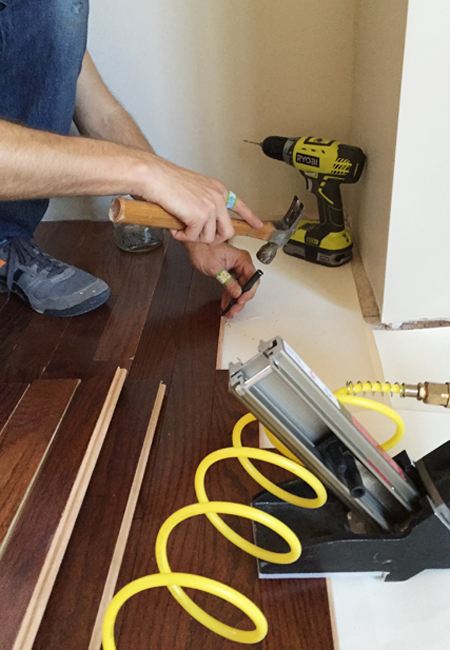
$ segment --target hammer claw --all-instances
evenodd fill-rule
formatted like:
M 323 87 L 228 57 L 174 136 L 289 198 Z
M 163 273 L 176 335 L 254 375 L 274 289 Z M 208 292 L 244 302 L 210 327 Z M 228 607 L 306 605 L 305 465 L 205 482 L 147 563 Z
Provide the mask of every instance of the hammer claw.
M 270 264 L 273 260 L 279 248 L 284 246 L 289 240 L 296 229 L 301 219 L 304 207 L 296 195 L 291 205 L 283 219 L 273 223 L 274 229 L 269 241 L 260 248 L 256 255 L 257 259 L 264 264 Z

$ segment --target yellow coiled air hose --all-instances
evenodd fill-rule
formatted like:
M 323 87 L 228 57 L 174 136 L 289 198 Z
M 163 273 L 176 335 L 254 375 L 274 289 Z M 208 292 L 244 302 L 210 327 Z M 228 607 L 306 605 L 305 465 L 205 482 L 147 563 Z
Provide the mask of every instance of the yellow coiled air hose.
M 375 401 L 362 397 L 357 396 L 356 393 L 376 392 L 393 394 L 394 393 L 402 394 L 402 388 L 399 384 L 395 384 L 376 382 L 359 382 L 355 384 L 349 383 L 347 386 L 334 391 L 334 394 L 341 403 L 351 405 L 359 406 L 376 411 L 388 417 L 394 421 L 397 427 L 393 436 L 384 443 L 380 445 L 384 451 L 388 451 L 398 443 L 403 436 L 405 427 L 404 422 L 400 415 L 390 407 Z
M 134 595 L 151 588 L 165 586 L 179 603 L 190 615 L 212 631 L 228 639 L 245 644 L 259 643 L 266 635 L 268 627 L 266 618 L 258 607 L 242 594 L 222 583 L 202 576 L 172 572 L 167 557 L 167 543 L 169 535 L 176 525 L 193 516 L 205 514 L 213 525 L 230 541 L 249 554 L 268 562 L 286 565 L 297 560 L 301 553 L 301 545 L 296 535 L 284 524 L 274 517 L 255 508 L 234 503 L 209 501 L 204 486 L 205 474 L 211 465 L 223 459 L 237 458 L 247 472 L 265 489 L 281 499 L 304 508 L 319 508 L 326 502 L 327 496 L 324 486 L 278 439 L 265 429 L 270 440 L 283 457 L 266 450 L 242 447 L 241 435 L 245 426 L 256 419 L 252 414 L 248 413 L 237 422 L 233 431 L 233 447 L 219 450 L 208 455 L 199 465 L 195 477 L 195 487 L 198 503 L 181 508 L 169 517 L 160 528 L 155 545 L 156 560 L 160 573 L 140 578 L 128 584 L 115 595 L 108 608 L 104 618 L 102 636 L 104 650 L 115 650 L 114 627 L 117 614 L 124 603 Z M 254 622 L 255 630 L 244 631 L 229 626 L 214 618 L 194 603 L 182 589 L 192 588 L 218 596 L 242 610 Z M 291 548 L 287 553 L 276 553 L 259 548 L 236 533 L 221 519 L 220 514 L 241 516 L 266 526 L 281 536 Z M 352 394 L 347 386 L 334 392 L 340 403 L 361 406 L 380 412 L 392 419 L 398 425 L 395 434 L 381 446 L 385 450 L 392 448 L 403 436 L 404 422 L 393 409 L 372 400 L 356 396 L 355 392 L 376 391 L 375 384 L 351 384 Z M 303 480 L 316 492 L 316 498 L 306 499 L 293 495 L 274 484 L 256 469 L 249 459 L 264 461 L 284 468 Z M 401 392 L 396 390 L 397 385 L 379 384 L 379 392 Z
M 177 524 L 193 516 L 204 514 L 222 534 L 244 551 L 262 560 L 279 564 L 288 564 L 297 560 L 301 553 L 301 544 L 297 537 L 287 526 L 271 515 L 249 506 L 225 502 L 209 502 L 204 485 L 205 474 L 211 465 L 223 459 L 236 458 L 251 467 L 253 477 L 265 488 L 287 501 L 301 507 L 318 508 L 326 502 L 327 496 L 324 486 L 311 472 L 295 461 L 266 450 L 243 447 L 240 438 L 243 428 L 250 422 L 255 420 L 254 415 L 248 414 L 239 420 L 234 429 L 233 436 L 236 447 L 221 449 L 210 454 L 200 463 L 195 476 L 195 489 L 199 503 L 186 506 L 173 514 L 164 522 L 158 534 L 155 546 L 156 559 L 160 573 L 140 578 L 128 584 L 115 595 L 108 608 L 104 618 L 102 637 L 104 650 L 115 650 L 114 625 L 119 610 L 128 599 L 141 591 L 155 587 L 166 586 L 175 598 L 190 615 L 211 630 L 228 639 L 245 644 L 259 643 L 267 634 L 267 621 L 260 609 L 246 597 L 230 587 L 209 578 L 183 573 L 172 573 L 167 557 L 167 541 L 170 533 Z M 254 630 L 244 631 L 229 626 L 214 618 L 198 606 L 187 596 L 182 587 L 197 589 L 220 597 L 238 607 L 251 619 L 255 626 Z M 236 533 L 220 518 L 219 514 L 225 514 L 241 516 L 264 525 L 280 535 L 291 548 L 287 553 L 276 553 L 259 548 Z M 309 484 L 316 493 L 316 497 L 312 499 L 303 499 L 284 491 L 260 474 L 250 462 L 249 458 L 267 462 L 286 469 Z

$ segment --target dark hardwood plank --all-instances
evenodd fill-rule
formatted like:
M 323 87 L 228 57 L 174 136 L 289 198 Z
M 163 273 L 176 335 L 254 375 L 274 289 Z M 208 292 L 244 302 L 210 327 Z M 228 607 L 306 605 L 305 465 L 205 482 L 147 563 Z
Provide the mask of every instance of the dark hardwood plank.
M 113 360 L 132 359 L 135 354 L 153 296 L 165 254 L 166 244 L 149 253 L 135 254 L 128 254 L 132 259 L 111 313 L 95 354 L 95 360 Z
M 16 296 L 12 295 L 0 316 L 0 364 L 2 368 L 2 377 L 4 381 L 17 382 L 30 382 L 40 377 L 52 356 L 63 334 L 69 323 L 69 319 L 51 318 L 38 314 L 31 309 Z
M 158 442 L 157 455 L 150 468 L 148 480 L 141 493 L 143 516 L 138 531 L 140 541 L 133 568 L 125 564 L 120 580 L 122 584 L 136 577 L 155 572 L 154 547 L 157 532 L 164 520 L 178 508 L 195 501 L 194 486 L 194 472 L 199 462 L 208 452 L 221 446 L 224 441 L 223 433 L 212 430 L 211 421 L 213 408 L 216 349 L 219 325 L 218 299 L 221 288 L 195 272 L 185 314 L 179 326 L 176 363 L 166 405 L 166 412 Z M 169 647 L 175 650 L 203 647 L 222 647 L 222 641 L 204 629 L 187 615 L 164 589 L 157 589 L 140 595 L 127 603 L 117 629 L 118 647 Z M 221 559 L 230 555 L 229 544 L 217 534 L 205 518 L 196 518 L 181 525 L 174 533 L 171 541 L 169 555 L 174 570 L 193 571 L 218 577 L 227 570 L 221 566 Z M 209 602 L 209 611 L 216 615 L 223 610 L 223 603 L 215 603 L 215 607 Z M 158 611 L 158 617 L 151 620 L 144 614 L 149 611 Z M 236 560 L 238 568 L 243 561 L 241 553 Z M 229 620 L 233 621 L 240 612 L 232 612 Z M 207 564 L 212 554 L 214 564 Z
M 119 364 L 123 367 L 130 367 L 148 311 L 164 257 L 164 247 L 147 254 L 128 254 L 119 250 L 113 241 L 109 223 L 82 222 L 72 223 L 60 223 L 61 232 L 67 233 L 62 243 L 58 237 L 50 241 L 46 249 L 104 279 L 110 285 L 112 294 L 107 303 L 98 309 L 70 320 L 42 376 L 49 378 L 62 377 L 78 377 L 85 379 Z M 75 239 L 78 243 L 74 250 L 68 249 L 67 242 Z
M 204 518 L 196 518 L 179 526 L 171 539 L 169 558 L 173 569 L 207 575 L 232 586 L 256 602 L 268 617 L 269 631 L 263 642 L 254 646 L 264 650 L 332 650 L 333 641 L 325 580 L 258 580 L 255 560 L 227 542 Z M 213 409 L 208 426 L 205 413 L 198 413 L 196 417 L 179 415 L 179 410 L 188 401 L 189 389 L 179 392 L 178 363 L 171 388 L 176 394 L 173 405 L 168 404 L 158 452 L 165 455 L 164 467 L 155 466 L 150 481 L 141 500 L 154 506 L 147 509 L 137 533 L 142 541 L 138 548 L 132 572 L 128 579 L 155 572 L 156 568 L 152 553 L 157 531 L 164 518 L 181 505 L 193 501 L 192 486 L 196 466 L 203 456 L 214 449 L 230 445 L 232 427 L 245 410 L 228 392 L 226 371 L 217 371 Z M 189 650 L 200 647 L 204 650 L 231 650 L 236 644 L 218 637 L 190 619 L 165 590 L 151 590 L 128 602 L 118 626 L 119 647 L 166 647 Z M 260 488 L 244 471 L 236 459 L 219 463 L 212 469 L 208 482 L 208 493 L 211 499 L 249 503 L 252 497 Z M 241 612 L 206 595 L 198 594 L 194 599 L 211 614 L 237 627 L 248 630 L 249 624 Z M 248 539 L 252 539 L 251 525 L 248 521 L 230 518 L 233 528 Z M 244 444 L 257 447 L 258 431 L 255 423 L 245 433 Z M 265 474 L 275 481 L 286 479 L 286 473 L 265 464 Z M 208 409 L 210 395 L 201 385 L 202 398 L 195 401 L 199 412 Z M 144 611 L 158 611 L 158 618 L 146 617 Z M 176 432 L 181 423 L 183 433 L 177 436 Z M 190 424 L 196 419 L 195 431 Z M 122 573 L 122 584 L 127 581 Z
M 99 341 L 110 318 L 116 297 L 112 297 L 102 306 L 90 312 L 71 319 L 52 356 L 43 374 L 43 378 L 56 378 L 65 377 L 87 379 L 105 371 L 109 369 L 113 369 L 119 365 L 125 368 L 125 363 L 95 361 L 94 357 Z
M 39 377 L 49 361 L 69 321 L 68 319 L 47 318 L 38 314 L 31 309 L 17 296 L 13 294 L 4 305 L 0 313 L 0 364 L 2 368 L 2 378 L 6 381 L 23 381 L 30 382 Z M 68 228 L 60 222 L 47 222 L 40 225 L 36 232 L 35 240 L 37 245 L 47 252 L 52 253 L 55 246 L 55 242 L 68 251 L 75 250 L 77 246 L 77 236 L 81 226 L 75 222 Z
M 334 648 L 330 611 L 325 579 L 297 579 L 275 580 L 268 579 L 261 581 L 260 591 L 261 597 L 261 607 L 267 617 L 269 626 L 269 632 L 262 644 L 263 650 L 329 650 Z
M 37 380 L 31 385 L 5 427 L 0 442 L 0 546 L 4 540 L 42 461 L 79 382 L 75 380 Z
M 156 376 L 167 385 L 169 385 L 177 353 L 178 344 L 190 289 L 193 270 L 184 247 L 174 240 L 170 239 L 156 289 L 131 370 L 130 379 L 145 379 L 149 377 Z
M 40 248 L 45 252 L 50 252 L 46 250 L 49 242 L 56 238 L 60 238 L 61 234 L 61 221 L 48 221 L 46 222 L 41 222 L 34 233 L 33 242 Z
M 0 314 L 7 301 L 7 294 L 3 293 L 1 293 L 0 296 Z
M 70 492 L 110 387 L 113 376 L 111 372 L 80 384 L 71 402 L 55 439 L 48 453 L 8 544 L 0 561 L 0 628 L 2 632 L 2 650 L 11 648 L 32 595 L 54 534 L 66 505 Z
M 0 382 L 0 393 L 1 397 L 0 402 L 0 440 L 1 438 L 2 430 L 8 420 L 14 411 L 29 385 L 26 383 L 8 383 Z
M 62 645 L 75 648 L 84 647 L 89 640 L 103 586 L 127 495 L 127 490 L 133 474 L 133 467 L 144 430 L 144 423 L 148 418 L 160 376 L 160 368 L 163 367 L 165 375 L 170 377 L 177 357 L 176 353 L 169 355 L 159 364 L 153 363 L 153 356 L 148 341 L 144 341 L 136 356 L 137 360 L 150 353 L 151 360 L 148 365 L 141 365 L 147 376 L 142 380 L 128 379 L 95 474 L 61 570 L 45 617 L 35 644 L 35 648 L 58 648 Z M 149 318 L 153 321 L 153 312 L 160 313 L 162 304 L 166 310 L 181 312 L 177 333 L 180 328 L 189 290 L 189 284 L 184 286 L 184 294 L 179 291 L 179 282 L 174 282 L 174 291 L 170 294 L 175 304 L 169 305 L 167 274 L 165 278 L 159 279 L 158 288 L 160 301 L 154 300 L 151 305 Z M 140 529 L 142 514 L 148 510 L 145 495 L 140 498 L 133 526 L 133 532 L 127 548 L 126 561 L 127 566 L 139 551 L 135 533 Z M 218 324 L 218 305 L 213 303 L 205 322 L 205 314 L 191 301 L 190 307 L 195 313 L 191 327 L 192 337 L 205 334 L 194 325 L 198 316 L 204 321 L 203 328 L 210 328 L 210 313 Z M 167 342 L 167 332 L 162 323 L 158 329 L 147 327 L 146 333 L 157 352 Z M 204 277 L 198 294 L 201 303 L 210 301 L 211 295 L 217 296 L 221 289 Z M 147 473 L 150 477 L 154 471 L 156 459 L 159 455 L 160 436 L 156 436 Z M 176 245 L 172 249 L 171 271 L 178 276 L 179 264 L 176 258 L 182 248 Z M 212 352 L 211 359 L 215 360 L 215 339 L 218 335 L 213 333 L 210 339 Z M 83 589 L 83 600 L 73 597 Z M 213 383 L 208 386 L 213 392 Z M 184 299 L 180 305 L 180 294 Z M 161 292 L 160 281 L 164 285 Z

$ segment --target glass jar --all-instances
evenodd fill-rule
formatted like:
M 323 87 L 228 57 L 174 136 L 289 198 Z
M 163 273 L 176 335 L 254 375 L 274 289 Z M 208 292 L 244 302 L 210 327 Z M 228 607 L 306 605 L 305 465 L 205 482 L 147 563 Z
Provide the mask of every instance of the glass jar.
M 129 252 L 144 252 L 152 250 L 156 248 L 162 244 L 162 233 L 160 228 L 154 228 L 147 226 L 124 223 L 114 223 L 114 238 L 117 245 L 120 249 Z

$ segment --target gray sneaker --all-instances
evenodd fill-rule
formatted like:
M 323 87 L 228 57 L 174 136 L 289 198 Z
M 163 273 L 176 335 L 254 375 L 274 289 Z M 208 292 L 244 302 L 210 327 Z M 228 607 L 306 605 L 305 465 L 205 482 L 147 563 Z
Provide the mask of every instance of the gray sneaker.
M 62 317 L 69 317 L 79 315 L 97 308 L 108 299 L 110 292 L 108 285 L 103 281 L 75 267 L 62 262 L 41 251 L 28 240 L 15 238 L 0 242 L 0 293 L 15 293 L 19 296 L 34 310 L 47 316 Z

